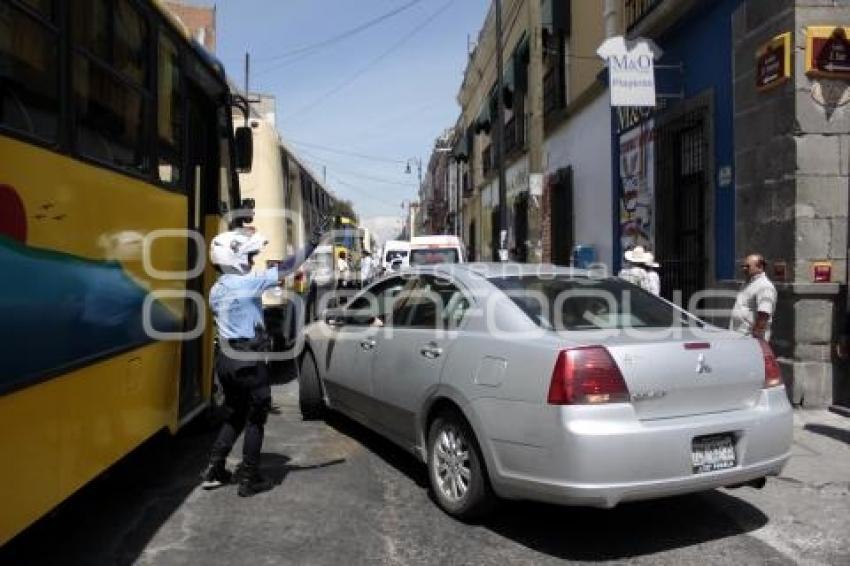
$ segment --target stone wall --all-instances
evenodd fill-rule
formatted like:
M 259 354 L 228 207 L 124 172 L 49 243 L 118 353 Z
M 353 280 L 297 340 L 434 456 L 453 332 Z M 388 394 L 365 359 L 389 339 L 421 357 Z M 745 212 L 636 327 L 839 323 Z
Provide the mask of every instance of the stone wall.
M 837 380 L 846 380 L 845 371 L 835 361 L 834 346 L 844 329 L 847 261 L 848 188 L 850 180 L 850 105 L 841 106 L 845 93 L 850 101 L 850 83 L 813 80 L 805 74 L 806 27 L 810 25 L 850 25 L 850 2 L 818 0 L 748 0 L 733 17 L 734 61 L 736 185 L 736 255 L 741 258 L 750 252 L 762 252 L 771 264 L 783 260 L 787 265 L 786 282 L 776 282 L 780 298 L 774 324 L 773 345 L 779 355 L 794 401 L 807 406 L 823 406 L 843 399 L 836 399 Z M 755 55 L 758 47 L 776 35 L 793 31 L 792 80 L 765 93 L 755 88 Z M 812 262 L 832 261 L 833 284 L 812 284 Z

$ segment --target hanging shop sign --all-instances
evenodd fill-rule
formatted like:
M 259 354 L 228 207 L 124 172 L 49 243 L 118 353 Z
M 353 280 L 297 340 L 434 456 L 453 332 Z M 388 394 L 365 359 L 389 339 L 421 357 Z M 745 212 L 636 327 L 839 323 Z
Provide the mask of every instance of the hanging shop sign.
M 622 249 L 627 249 L 637 245 L 652 248 L 653 230 L 653 218 L 655 178 L 655 136 L 654 121 L 650 120 L 620 136 L 620 224 L 619 229 Z
M 807 75 L 814 77 L 833 79 L 850 80 L 850 41 L 848 37 L 850 33 L 850 28 L 830 26 L 810 26 L 806 28 L 807 37 L 805 66 Z
M 775 37 L 761 46 L 756 53 L 756 86 L 758 90 L 763 91 L 769 90 L 787 82 L 791 77 L 792 48 L 790 31 Z
M 611 107 L 656 107 L 655 61 L 661 57 L 662 51 L 654 42 L 648 39 L 627 40 L 621 36 L 608 38 L 597 50 L 598 56 L 607 61 L 610 87 Z

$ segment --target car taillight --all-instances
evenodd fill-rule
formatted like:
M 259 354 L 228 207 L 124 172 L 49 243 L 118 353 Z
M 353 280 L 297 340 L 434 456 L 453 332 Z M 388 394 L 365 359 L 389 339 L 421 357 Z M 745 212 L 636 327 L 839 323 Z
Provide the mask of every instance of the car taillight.
M 597 404 L 627 402 L 630 397 L 627 386 L 615 361 L 605 347 L 596 346 L 570 349 L 560 352 L 552 375 L 548 396 L 548 403 L 554 405 Z
M 765 368 L 765 372 L 763 388 L 768 388 L 780 386 L 784 384 L 781 371 L 774 353 L 769 344 L 763 340 L 758 340 L 760 346 L 762 350 Z

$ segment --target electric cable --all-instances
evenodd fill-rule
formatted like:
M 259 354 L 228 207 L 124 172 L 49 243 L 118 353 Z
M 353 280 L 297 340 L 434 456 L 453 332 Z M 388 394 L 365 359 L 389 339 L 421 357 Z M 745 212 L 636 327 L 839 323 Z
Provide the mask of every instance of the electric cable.
M 363 67 L 337 85 L 326 92 L 310 103 L 287 115 L 282 117 L 281 121 L 285 121 L 294 117 L 299 118 L 303 118 L 308 112 L 353 83 L 362 76 L 383 60 L 402 47 L 444 12 L 453 4 L 455 0 L 448 0 L 415 27 L 387 49 Z

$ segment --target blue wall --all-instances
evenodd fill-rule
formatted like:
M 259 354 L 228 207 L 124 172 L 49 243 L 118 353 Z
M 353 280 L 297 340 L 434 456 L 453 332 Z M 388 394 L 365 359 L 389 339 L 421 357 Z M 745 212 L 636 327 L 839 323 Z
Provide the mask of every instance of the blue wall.
M 657 92 L 665 94 L 677 93 L 683 89 L 686 100 L 708 91 L 713 91 L 714 107 L 714 154 L 715 170 L 708 173 L 714 175 L 715 195 L 715 251 L 717 279 L 733 279 L 735 274 L 735 182 L 724 188 L 717 187 L 718 170 L 724 166 L 734 167 L 734 110 L 732 64 L 732 13 L 746 0 L 714 0 L 705 2 L 655 41 L 664 52 L 660 65 L 684 64 L 683 72 L 676 69 L 656 69 Z M 619 195 L 619 151 L 615 133 L 613 143 L 613 161 L 615 177 L 615 204 Z M 667 99 L 668 109 L 681 103 L 679 99 Z M 619 234 L 615 234 L 615 243 L 619 243 Z M 618 217 L 614 227 L 620 226 Z M 615 208 L 619 215 L 619 204 Z

